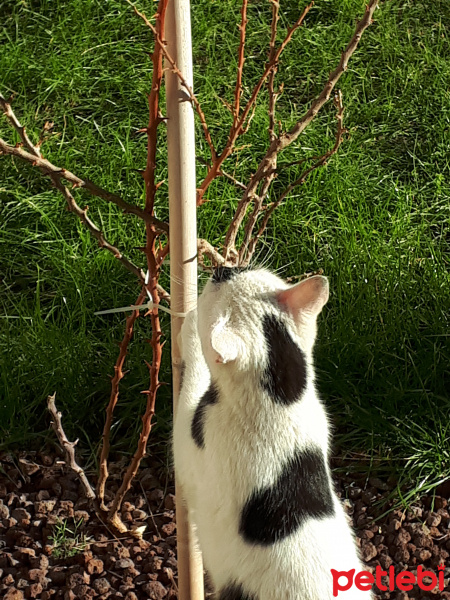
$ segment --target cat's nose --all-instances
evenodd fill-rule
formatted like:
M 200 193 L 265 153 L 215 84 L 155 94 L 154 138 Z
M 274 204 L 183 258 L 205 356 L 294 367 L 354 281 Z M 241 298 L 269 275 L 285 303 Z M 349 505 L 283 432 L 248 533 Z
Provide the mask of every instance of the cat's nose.
M 215 283 L 222 283 L 228 281 L 238 274 L 242 269 L 237 267 L 233 268 L 220 266 L 215 269 L 213 273 L 212 280 Z

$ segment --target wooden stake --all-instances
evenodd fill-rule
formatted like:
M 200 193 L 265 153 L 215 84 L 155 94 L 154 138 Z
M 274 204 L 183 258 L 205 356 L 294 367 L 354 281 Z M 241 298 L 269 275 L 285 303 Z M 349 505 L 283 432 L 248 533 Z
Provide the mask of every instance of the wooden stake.
M 197 296 L 197 247 L 194 115 L 189 97 L 170 65 L 166 61 L 166 91 L 169 185 L 170 253 L 171 275 L 171 308 L 177 312 L 187 312 L 196 306 Z M 194 546 L 193 535 L 181 497 L 182 490 L 177 486 L 176 514 L 178 547 L 179 600 L 204 600 L 202 558 Z M 190 23 L 190 0 L 169 0 L 166 17 L 165 39 L 168 51 L 191 88 L 193 87 L 191 30 Z M 172 317 L 172 353 L 174 412 L 176 412 L 180 381 L 180 356 L 177 340 L 182 321 L 180 317 Z

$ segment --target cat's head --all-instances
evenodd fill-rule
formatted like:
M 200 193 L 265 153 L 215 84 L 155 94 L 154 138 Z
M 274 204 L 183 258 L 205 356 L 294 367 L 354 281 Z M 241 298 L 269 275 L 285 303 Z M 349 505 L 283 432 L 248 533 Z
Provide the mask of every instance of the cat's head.
M 310 360 L 316 333 L 316 319 L 328 299 L 329 289 L 327 277 L 316 275 L 304 280 L 295 285 L 290 285 L 266 269 L 249 270 L 218 268 L 209 280 L 199 298 L 198 307 L 198 328 L 204 355 L 211 370 L 215 370 L 215 365 L 231 364 L 243 371 L 252 368 L 263 368 L 267 358 L 267 337 L 270 333 L 269 321 L 279 323 Z

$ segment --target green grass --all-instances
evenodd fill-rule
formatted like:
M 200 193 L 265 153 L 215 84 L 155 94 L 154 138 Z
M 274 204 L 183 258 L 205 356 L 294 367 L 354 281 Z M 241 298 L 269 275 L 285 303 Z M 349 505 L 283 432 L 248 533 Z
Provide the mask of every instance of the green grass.
M 396 473 L 400 482 L 429 487 L 444 477 L 450 469 L 450 348 L 449 343 L 450 275 L 450 180 L 449 176 L 450 96 L 449 2 L 441 0 L 428 3 L 411 0 L 383 1 L 340 83 L 346 108 L 345 123 L 350 135 L 326 169 L 316 171 L 277 212 L 258 251 L 258 259 L 287 276 L 322 268 L 331 280 L 331 299 L 321 319 L 317 350 L 318 384 L 336 426 L 336 447 L 341 452 L 363 452 L 361 467 Z M 5 156 L 0 159 L 0 333 L 0 430 L 4 445 L 40 445 L 46 436 L 45 396 L 55 391 L 69 436 L 80 436 L 83 445 L 95 450 L 109 391 L 109 379 L 123 330 L 124 315 L 94 316 L 93 311 L 133 303 L 138 292 L 135 280 L 112 256 L 100 250 L 39 172 Z M 143 203 L 143 187 L 136 170 L 145 165 L 146 139 L 137 132 L 147 121 L 146 95 L 151 79 L 150 34 L 124 1 L 0 1 L 3 20 L 0 36 L 0 90 L 5 96 L 15 91 L 14 109 L 36 140 L 46 120 L 54 121 L 54 133 L 42 149 L 48 159 L 123 195 L 130 202 Z M 364 8 L 363 0 L 318 0 L 281 60 L 277 82 L 285 81 L 284 91 L 278 103 L 278 115 L 286 128 L 293 124 L 320 91 Z M 223 101 L 233 100 L 240 3 L 235 0 L 197 0 L 192 8 L 195 85 L 218 149 L 223 146 L 231 119 Z M 125 452 L 138 434 L 148 373 L 143 359 L 150 356 L 148 323 L 140 319 L 127 364 L 130 372 L 122 383 L 114 441 Z M 78 200 L 89 204 L 91 217 L 137 262 L 142 263 L 143 228 L 131 217 L 79 190 Z M 237 190 L 221 179 L 208 189 L 209 202 L 199 211 L 199 234 L 219 245 L 239 197 Z M 267 94 L 263 92 L 249 132 L 239 143 L 241 149 L 225 165 L 240 181 L 248 181 L 267 145 Z M 270 3 L 250 2 L 244 101 L 258 78 L 268 50 Z M 281 159 L 285 162 L 323 152 L 334 143 L 335 119 L 331 103 Z M 156 435 L 167 435 L 170 424 L 170 388 L 160 389 Z M 279 39 L 306 3 L 283 0 Z M 161 128 L 158 152 L 158 179 L 167 181 L 165 133 Z M 294 169 L 283 171 L 275 183 L 272 198 L 300 173 Z M 157 216 L 168 218 L 166 182 L 159 191 Z M 209 158 L 198 124 L 197 155 Z M 170 357 L 166 346 L 162 378 L 170 382 Z M 17 141 L 2 119 L 0 136 Z M 150 17 L 153 3 L 139 3 Z M 163 317 L 163 332 L 168 337 L 169 321 Z M 198 179 L 205 175 L 205 167 L 198 163 Z
M 63 559 L 70 558 L 84 551 L 88 547 L 89 540 L 81 530 L 84 522 L 82 517 L 78 520 L 74 519 L 60 519 L 53 527 L 53 532 L 49 539 L 52 546 L 52 556 L 58 559 Z M 68 522 L 73 520 L 73 526 Z

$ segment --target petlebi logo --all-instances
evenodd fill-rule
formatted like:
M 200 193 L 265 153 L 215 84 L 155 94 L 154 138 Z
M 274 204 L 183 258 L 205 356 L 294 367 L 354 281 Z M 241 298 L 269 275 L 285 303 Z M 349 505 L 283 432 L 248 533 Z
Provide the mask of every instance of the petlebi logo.
M 378 565 L 375 570 L 375 575 L 368 571 L 361 571 L 356 573 L 354 568 L 348 571 L 339 571 L 331 569 L 333 581 L 333 596 L 337 597 L 340 592 L 344 592 L 352 588 L 353 584 L 358 590 L 365 591 L 370 591 L 374 585 L 381 591 L 392 591 L 396 590 L 405 591 L 411 591 L 416 584 L 422 591 L 430 591 L 438 586 L 439 591 L 444 591 L 444 579 L 445 565 L 439 565 L 437 574 L 429 570 L 425 570 L 422 566 L 418 566 L 417 571 L 417 575 L 409 571 L 402 571 L 396 574 L 392 565 L 386 572 Z M 382 584 L 382 577 L 388 577 L 388 581 L 384 580 L 387 585 Z

